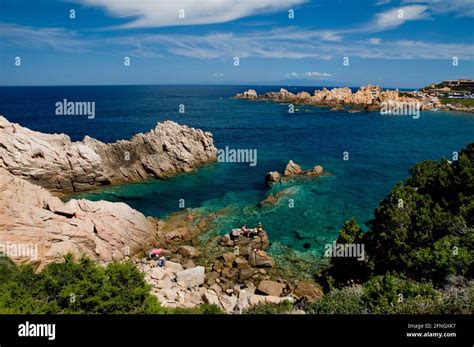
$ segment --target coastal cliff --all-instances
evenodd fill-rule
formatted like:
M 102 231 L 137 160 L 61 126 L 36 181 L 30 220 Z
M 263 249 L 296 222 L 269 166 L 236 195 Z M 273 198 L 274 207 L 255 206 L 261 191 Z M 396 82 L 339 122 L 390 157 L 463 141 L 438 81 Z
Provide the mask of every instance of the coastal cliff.
M 155 128 L 144 134 L 140 133 L 127 140 L 120 140 L 114 143 L 107 144 L 87 136 L 81 142 L 72 142 L 66 134 L 43 134 L 10 122 L 0 115 L 0 165 L 14 175 L 28 180 L 53 192 L 61 194 L 90 190 L 105 185 L 144 180 L 150 177 L 167 178 L 181 172 L 188 172 L 200 165 L 216 160 L 216 149 L 213 144 L 212 134 L 170 121 L 157 124 Z

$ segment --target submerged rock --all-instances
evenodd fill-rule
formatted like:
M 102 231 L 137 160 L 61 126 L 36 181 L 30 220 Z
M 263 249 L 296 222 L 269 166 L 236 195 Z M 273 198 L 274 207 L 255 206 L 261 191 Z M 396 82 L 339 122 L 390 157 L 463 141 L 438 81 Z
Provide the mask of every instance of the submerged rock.
M 298 191 L 298 187 L 292 187 L 281 190 L 275 193 L 271 193 L 263 200 L 259 202 L 258 206 L 259 208 L 270 207 L 276 205 L 281 202 L 281 200 L 294 194 Z

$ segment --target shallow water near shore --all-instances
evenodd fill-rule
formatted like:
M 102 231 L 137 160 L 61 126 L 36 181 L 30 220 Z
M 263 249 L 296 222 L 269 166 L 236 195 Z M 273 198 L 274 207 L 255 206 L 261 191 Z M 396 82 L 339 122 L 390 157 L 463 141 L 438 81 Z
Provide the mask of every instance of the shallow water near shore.
M 302 254 L 319 256 L 323 253 L 324 245 L 333 241 L 345 220 L 355 218 L 362 224 L 371 218 L 378 203 L 398 181 L 408 176 L 409 168 L 421 160 L 448 158 L 474 140 L 474 116 L 467 114 L 436 112 L 423 112 L 418 120 L 408 116 L 382 116 L 378 113 L 346 113 L 317 107 L 298 105 L 294 114 L 288 114 L 288 106 L 283 104 L 231 99 L 233 95 L 248 89 L 248 86 L 105 86 L 101 87 L 0 87 L 0 112 L 9 120 L 38 131 L 50 133 L 66 133 L 74 140 L 81 140 L 86 135 L 108 142 L 131 137 L 135 133 L 147 131 L 155 126 L 156 122 L 168 119 L 212 132 L 216 148 L 257 149 L 257 165 L 253 167 L 246 163 L 212 163 L 192 173 L 178 176 L 168 180 L 155 180 L 106 188 L 93 192 L 75 196 L 96 200 L 122 201 L 147 215 L 161 217 L 181 209 L 179 203 L 184 198 L 185 208 L 200 208 L 206 211 L 215 211 L 230 205 L 229 212 L 216 220 L 217 232 L 224 233 L 244 223 L 251 227 L 262 221 L 273 245 L 273 252 L 285 252 L 286 246 Z M 290 158 L 307 169 L 320 164 L 332 175 L 309 180 L 295 180 L 268 189 L 264 179 L 267 171 L 282 171 Z M 72 101 L 96 101 L 96 118 L 54 115 L 54 104 L 65 98 Z M 287 193 L 276 205 L 260 209 L 256 206 L 270 191 L 274 192 L 283 190 Z M 277 89 L 281 87 L 253 87 L 260 93 Z M 315 88 L 287 88 L 291 91 L 305 90 L 312 93 Z M 185 105 L 185 114 L 178 113 L 179 104 Z M 343 160 L 343 152 L 348 152 L 349 160 Z

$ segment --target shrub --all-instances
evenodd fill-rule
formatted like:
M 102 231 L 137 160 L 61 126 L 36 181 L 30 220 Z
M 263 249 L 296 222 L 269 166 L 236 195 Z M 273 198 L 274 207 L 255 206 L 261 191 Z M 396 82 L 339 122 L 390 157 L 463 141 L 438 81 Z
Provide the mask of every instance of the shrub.
M 354 240 L 365 244 L 367 262 L 358 262 L 354 259 L 332 259 L 330 266 L 323 274 L 337 286 L 345 285 L 349 281 L 363 283 L 373 276 L 389 273 L 396 274 L 422 282 L 429 281 L 441 287 L 449 276 L 460 275 L 472 279 L 474 271 L 474 142 L 460 152 L 458 160 L 451 163 L 446 160 L 421 162 L 410 169 L 410 177 L 403 183 L 398 183 L 381 203 L 374 213 L 374 219 L 367 223 L 371 229 L 363 235 L 355 220 L 345 223 L 338 240 L 344 242 Z
M 146 313 L 160 313 L 164 311 L 154 296 L 149 293 L 150 288 L 145 282 L 143 276 L 131 262 L 112 263 L 105 267 L 99 266 L 88 258 L 82 257 L 76 262 L 71 255 L 66 255 L 63 263 L 52 263 L 47 265 L 41 273 L 36 274 L 31 266 L 19 266 L 10 277 L 9 280 L 0 284 L 0 313 Z
M 308 305 L 305 309 L 306 312 L 312 314 L 364 314 L 369 312 L 363 300 L 363 292 L 361 287 L 346 287 L 341 289 L 334 289 L 325 295 L 320 299 Z
M 286 314 L 291 312 L 294 308 L 293 304 L 289 300 L 285 300 L 280 303 L 266 303 L 253 306 L 243 311 L 244 314 Z

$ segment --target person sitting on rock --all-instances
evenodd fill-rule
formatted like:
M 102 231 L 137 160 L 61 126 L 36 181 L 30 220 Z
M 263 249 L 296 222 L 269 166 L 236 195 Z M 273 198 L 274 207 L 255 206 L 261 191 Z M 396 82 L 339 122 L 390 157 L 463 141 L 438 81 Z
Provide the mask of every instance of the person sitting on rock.
M 159 258 L 157 264 L 158 262 L 158 266 L 160 267 L 164 267 L 166 263 L 166 258 L 162 256 L 162 257 Z
M 258 257 L 265 259 L 267 259 L 266 251 L 265 253 L 263 250 L 257 249 L 255 249 L 253 250 Z
M 244 236 L 248 236 L 249 234 L 249 232 L 250 230 L 246 228 L 246 224 L 243 224 L 241 228 L 241 234 Z
M 249 233 L 249 238 L 253 238 L 261 236 L 262 231 L 263 233 L 263 228 L 261 223 L 259 223 L 257 227 L 258 228 L 251 229 L 251 231 Z
M 230 239 L 233 241 L 239 238 L 240 237 L 242 233 L 241 229 L 233 229 L 229 235 Z
M 161 248 L 157 248 L 150 250 L 147 255 L 149 259 L 153 259 L 158 258 L 163 251 L 163 249 Z

